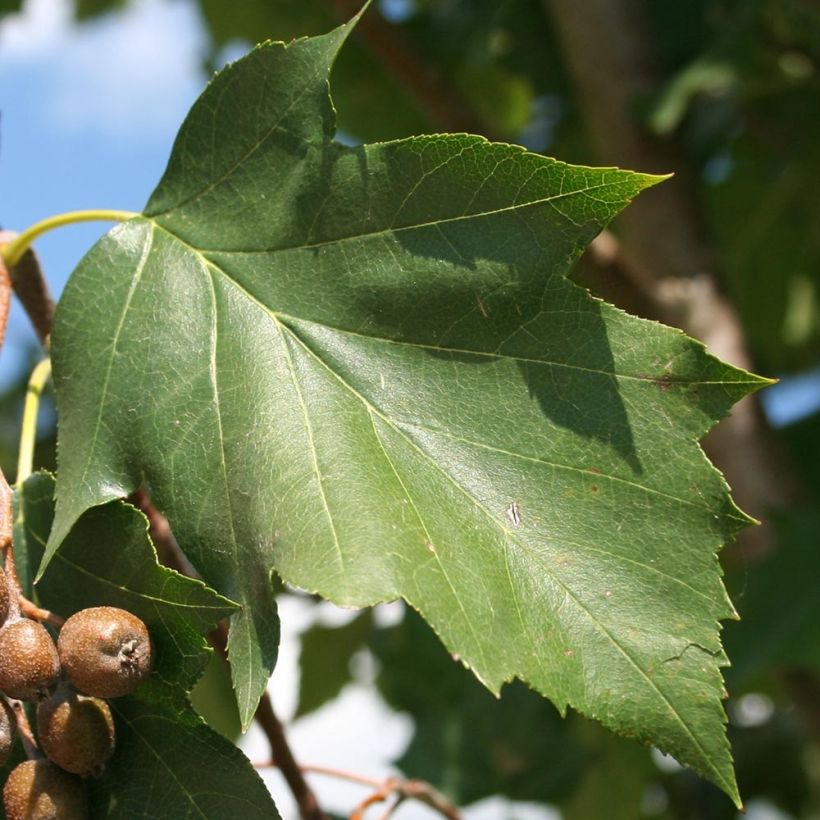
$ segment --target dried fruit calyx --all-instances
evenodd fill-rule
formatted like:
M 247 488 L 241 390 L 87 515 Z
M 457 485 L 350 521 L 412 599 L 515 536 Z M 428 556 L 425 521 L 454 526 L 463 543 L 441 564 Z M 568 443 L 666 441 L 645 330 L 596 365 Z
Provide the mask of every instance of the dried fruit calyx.
M 114 722 L 109 708 L 105 700 L 78 694 L 70 684 L 62 684 L 53 695 L 37 707 L 37 731 L 41 748 L 50 760 L 66 770 L 82 777 L 99 776 L 114 750 L 115 740 Z
M 64 771 L 46 759 L 24 761 L 9 774 L 3 792 L 3 797 L 6 820 L 86 820 L 89 814 L 84 785 L 79 778 Z
M 60 665 L 56 647 L 48 631 L 39 623 L 24 618 L 6 623 L 0 630 L 0 690 L 10 697 L 23 700 L 41 700 L 48 696 L 50 690 L 57 683 L 60 673 Z
M 145 624 L 132 613 L 114 607 L 97 607 L 82 610 L 71 616 L 62 627 L 58 641 L 58 650 L 64 673 L 80 692 L 98 697 L 116 697 L 130 693 L 150 674 L 153 654 L 149 635 Z

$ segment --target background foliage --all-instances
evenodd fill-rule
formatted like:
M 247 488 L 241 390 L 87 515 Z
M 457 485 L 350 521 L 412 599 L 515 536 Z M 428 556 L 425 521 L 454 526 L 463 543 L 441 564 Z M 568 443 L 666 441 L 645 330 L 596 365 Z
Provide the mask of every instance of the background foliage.
M 820 341 L 820 206 L 812 180 L 820 178 L 820 14 L 811 0 L 695 0 L 684 5 L 655 0 L 646 4 L 660 64 L 659 82 L 636 101 L 634 114 L 646 129 L 674 147 L 694 171 L 693 202 L 710 231 L 726 291 L 736 306 L 759 373 L 788 376 L 818 365 Z M 398 763 L 408 775 L 427 778 L 464 804 L 492 793 L 559 805 L 565 817 L 729 818 L 736 812 L 718 791 L 687 772 L 658 766 L 650 753 L 577 718 L 559 721 L 553 708 L 520 685 L 508 689 L 499 703 L 453 663 L 417 616 L 408 611 L 400 623 L 385 629 L 366 614 L 339 628 L 315 627 L 305 635 L 300 713 L 306 714 L 337 694 L 355 665 L 348 662 L 362 652 L 378 660 L 377 686 L 391 705 L 414 716 L 416 736 Z M 521 144 L 571 162 L 599 163 L 587 135 L 583 106 L 572 83 L 546 4 L 535 0 L 410 0 L 383 3 L 369 13 L 382 18 L 359 34 L 343 53 L 333 79 L 341 130 L 352 143 L 447 130 L 467 130 Z M 817 576 L 820 414 L 775 432 L 775 442 L 800 490 L 773 514 L 775 548 L 761 558 L 738 549 L 726 553 L 727 583 L 744 621 L 726 626 L 724 638 L 733 666 L 727 672 L 731 739 L 744 800 L 764 799 L 792 817 L 813 817 L 820 811 L 820 684 L 820 606 L 814 581 Z M 211 38 L 211 56 L 203 71 L 218 63 L 225 44 L 323 33 L 356 9 L 341 0 L 279 0 L 275 2 L 199 0 Z M 20 391 L 5 396 L 0 407 L 3 467 L 11 471 Z M 77 0 L 77 19 L 83 21 L 126 3 Z M 13 12 L 19 4 L 2 3 L 0 13 Z

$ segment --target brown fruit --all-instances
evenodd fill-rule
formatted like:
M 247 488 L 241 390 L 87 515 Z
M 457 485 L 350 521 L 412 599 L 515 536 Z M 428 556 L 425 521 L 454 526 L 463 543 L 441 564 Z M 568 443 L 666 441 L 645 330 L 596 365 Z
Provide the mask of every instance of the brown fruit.
M 102 699 L 80 695 L 68 684 L 62 684 L 51 697 L 39 704 L 37 711 L 37 732 L 41 748 L 50 760 L 69 772 L 85 777 L 100 775 L 114 750 L 115 742 L 115 729 L 111 712 L 106 702 Z
M 77 777 L 64 771 L 46 759 L 25 761 L 17 766 L 8 776 L 3 792 L 6 820 L 85 820 L 90 816 L 83 782 Z
M 24 618 L 6 623 L 0 630 L 0 689 L 11 698 L 39 701 L 47 697 L 51 688 L 57 683 L 60 673 L 60 665 L 56 647 L 48 631 L 39 623 Z
M 82 610 L 71 616 L 62 627 L 58 641 L 58 650 L 64 673 L 80 692 L 98 697 L 116 697 L 130 693 L 150 674 L 153 656 L 150 638 L 145 624 L 132 613 L 114 607 L 97 607 Z
M 8 759 L 16 736 L 16 718 L 11 708 L 5 700 L 0 696 L 0 766 L 4 766 Z

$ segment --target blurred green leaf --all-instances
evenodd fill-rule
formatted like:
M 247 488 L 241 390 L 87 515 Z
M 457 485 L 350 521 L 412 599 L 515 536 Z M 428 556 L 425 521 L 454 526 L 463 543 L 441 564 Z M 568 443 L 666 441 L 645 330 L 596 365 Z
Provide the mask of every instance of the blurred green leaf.
M 0 16 L 21 11 L 22 7 L 22 0 L 0 0 Z
M 409 713 L 415 721 L 415 735 L 397 765 L 409 776 L 427 780 L 450 795 L 457 803 L 470 803 L 493 794 L 502 794 L 516 800 L 554 801 L 566 795 L 575 783 L 586 760 L 582 749 L 574 740 L 567 724 L 550 704 L 520 683 L 506 686 L 497 700 L 459 665 L 454 663 L 428 626 L 409 608 L 399 625 L 371 633 L 371 647 L 381 666 L 376 683 L 388 703 L 396 710 Z
M 353 657 L 364 645 L 372 625 L 370 610 L 364 610 L 343 626 L 330 627 L 317 623 L 301 635 L 299 702 L 295 717 L 301 717 L 316 710 L 337 696 L 343 687 L 351 678 L 350 664 Z
M 81 22 L 90 20 L 109 12 L 123 9 L 129 4 L 129 0 L 74 0 L 75 18 Z
M 587 756 L 585 768 L 570 796 L 560 803 L 561 820 L 591 820 L 596 817 L 608 820 L 633 820 L 637 817 L 643 816 L 648 789 L 654 788 L 656 793 L 664 794 L 658 779 L 658 771 L 652 760 L 648 749 L 627 742 L 621 738 L 601 732 L 597 726 L 575 723 L 572 739 L 576 742 L 582 741 Z M 655 812 L 647 812 L 651 817 Z
M 741 615 L 741 622 L 727 626 L 725 640 L 733 665 L 727 672 L 727 682 L 732 694 L 737 689 L 746 689 L 760 674 L 771 674 L 772 670 L 784 666 L 808 666 L 820 671 L 820 598 L 817 587 L 817 579 L 820 575 L 820 513 L 813 511 L 778 522 L 777 547 L 765 561 L 749 566 L 744 573 L 742 594 L 736 597 L 736 603 Z
M 355 38 L 344 50 L 334 68 L 333 77 L 333 93 L 339 113 L 339 127 L 344 134 L 355 141 L 387 140 L 430 131 L 431 126 L 417 108 L 417 103 L 404 87 L 394 79 L 379 58 Z M 342 22 L 325 0 L 277 0 L 273 2 L 260 2 L 256 0 L 237 0 L 228 4 L 222 0 L 198 0 L 204 20 L 212 39 L 213 51 L 216 56 L 225 45 L 239 41 L 250 47 L 270 39 L 286 41 L 310 35 L 322 34 Z M 370 13 L 375 15 L 379 12 L 374 8 Z

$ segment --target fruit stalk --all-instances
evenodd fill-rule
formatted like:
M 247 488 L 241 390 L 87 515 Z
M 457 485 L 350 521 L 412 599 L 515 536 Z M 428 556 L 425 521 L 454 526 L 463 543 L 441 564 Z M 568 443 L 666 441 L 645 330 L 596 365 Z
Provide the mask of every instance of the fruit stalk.
M 63 213 L 52 216 L 34 224 L 19 234 L 6 244 L 0 247 L 0 254 L 8 268 L 14 267 L 19 261 L 35 239 L 47 232 L 56 228 L 87 221 L 113 221 L 122 222 L 139 215 L 129 211 L 102 209 L 82 210 Z

